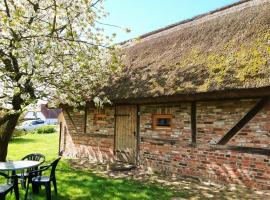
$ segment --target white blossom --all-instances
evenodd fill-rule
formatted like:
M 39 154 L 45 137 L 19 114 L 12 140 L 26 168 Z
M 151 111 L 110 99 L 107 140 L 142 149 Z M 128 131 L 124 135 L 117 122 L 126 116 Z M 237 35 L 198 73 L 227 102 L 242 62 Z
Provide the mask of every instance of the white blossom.
M 26 106 L 39 99 L 51 100 L 53 104 L 68 104 L 75 107 L 84 105 L 86 101 L 93 100 L 101 107 L 104 101 L 108 102 L 110 101 L 96 91 L 106 85 L 110 74 L 116 72 L 115 68 L 117 60 L 110 58 L 116 54 L 112 44 L 112 38 L 105 35 L 102 28 L 94 23 L 108 14 L 103 10 L 102 3 L 94 4 L 97 1 L 85 0 L 19 0 L 7 1 L 0 1 L 0 110 L 5 109 L 14 110 L 12 101 L 17 94 L 22 100 L 21 109 Z

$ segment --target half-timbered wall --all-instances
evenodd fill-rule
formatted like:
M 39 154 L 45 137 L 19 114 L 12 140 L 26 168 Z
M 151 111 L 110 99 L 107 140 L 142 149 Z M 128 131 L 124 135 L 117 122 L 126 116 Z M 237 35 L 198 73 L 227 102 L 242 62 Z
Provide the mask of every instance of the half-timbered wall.
M 109 107 L 102 111 L 103 114 L 107 116 L 103 118 L 103 123 L 95 123 L 95 115 L 100 113 L 100 111 L 96 109 L 92 108 L 88 108 L 85 114 L 85 110 L 80 111 L 66 110 L 63 113 L 65 121 L 62 120 L 62 127 L 66 126 L 68 130 L 66 134 L 66 145 L 64 153 L 65 157 L 78 158 L 87 158 L 93 161 L 100 162 L 113 162 L 114 158 L 113 148 L 114 144 L 114 107 Z M 64 135 L 62 132 L 62 138 Z M 63 145 L 63 141 L 61 144 Z M 63 149 L 63 147 L 60 148 Z
M 225 145 L 215 145 L 253 106 L 257 104 L 258 100 L 226 100 L 220 101 L 196 102 L 196 126 L 197 130 L 196 139 L 196 144 L 192 144 L 191 137 L 191 103 L 187 102 L 186 103 L 151 105 L 143 105 L 139 106 L 140 110 L 139 139 L 139 164 L 157 171 L 176 176 L 189 176 L 199 178 L 231 183 L 236 183 L 251 187 L 270 189 L 270 157 L 269 152 L 270 138 L 270 102 Z M 94 121 L 94 116 L 97 111 L 94 109 L 87 109 L 86 129 L 85 126 L 85 112 L 69 114 L 64 112 L 65 123 L 68 128 L 68 133 L 66 137 L 66 149 L 65 154 L 71 157 L 86 157 L 96 161 L 113 161 L 114 157 L 113 153 L 114 149 L 114 108 L 106 108 L 108 122 L 102 125 L 97 126 Z M 153 128 L 153 114 L 168 115 L 172 115 L 171 128 L 158 130 Z M 249 147 L 255 147 L 259 149 L 261 153 L 231 150 L 226 146 Z
M 197 142 L 204 144 L 214 143 L 217 141 L 228 131 L 253 107 L 257 100 L 229 100 L 227 101 L 200 102 L 197 103 Z
M 256 104 L 257 100 L 231 100 L 229 101 L 219 101 L 197 102 L 197 141 L 196 145 L 191 145 L 190 103 L 183 103 L 178 105 L 168 106 L 150 106 L 146 105 L 141 107 L 141 126 L 140 160 L 142 164 L 155 170 L 168 174 L 176 176 L 187 176 L 205 179 L 211 179 L 217 181 L 242 184 L 247 186 L 268 189 L 270 188 L 270 164 L 269 155 L 260 155 L 252 153 L 246 153 L 234 151 L 226 149 L 218 149 L 214 144 L 231 128 Z M 237 146 L 263 148 L 269 148 L 270 136 L 270 103 L 265 108 L 258 113 L 240 132 L 229 141 L 228 145 Z M 156 131 L 151 128 L 152 120 L 151 115 L 158 112 L 172 113 L 174 126 L 172 130 L 160 131 Z

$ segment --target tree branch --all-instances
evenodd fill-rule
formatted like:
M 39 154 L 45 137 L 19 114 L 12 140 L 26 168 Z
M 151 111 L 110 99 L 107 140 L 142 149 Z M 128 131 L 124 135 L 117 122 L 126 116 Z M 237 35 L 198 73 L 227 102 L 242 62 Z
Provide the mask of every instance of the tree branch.
M 94 21 L 97 23 L 103 25 L 117 28 L 122 29 L 122 27 L 116 25 L 104 23 L 100 22 L 96 20 Z
M 53 3 L 54 9 L 54 13 L 53 24 L 51 34 L 52 36 L 54 34 L 56 27 L 56 21 L 57 9 L 56 0 L 52 1 L 55 3 Z
M 11 17 L 8 5 L 7 0 L 4 0 L 6 11 L 7 16 L 10 18 Z
M 73 39 L 60 37 L 47 35 L 31 35 L 29 36 L 24 36 L 20 39 L 27 39 L 34 38 L 43 37 L 47 37 L 53 39 L 61 40 L 64 41 L 68 41 L 73 42 L 82 43 L 93 46 L 106 48 L 108 49 L 112 49 L 112 47 L 99 44 L 95 44 L 90 42 L 78 39 Z
M 39 1 L 36 3 L 31 2 L 33 1 L 27 0 L 33 7 L 33 8 L 36 14 L 39 8 Z M 28 22 L 29 26 L 30 25 L 33 23 L 35 16 L 34 16 L 30 17 L 30 18 Z
M 97 0 L 92 4 L 91 3 L 90 7 L 95 7 L 95 5 L 99 3 L 100 1 L 101 3 L 101 0 Z

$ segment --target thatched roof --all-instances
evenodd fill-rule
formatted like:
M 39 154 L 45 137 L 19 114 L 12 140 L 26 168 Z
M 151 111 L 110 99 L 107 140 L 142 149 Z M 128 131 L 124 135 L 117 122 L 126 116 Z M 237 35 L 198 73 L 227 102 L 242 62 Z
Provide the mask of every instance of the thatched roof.
M 111 99 L 127 99 L 168 96 L 183 94 L 191 94 L 235 89 L 269 87 L 270 85 L 270 0 L 246 0 L 246 1 L 203 15 L 194 18 L 145 35 L 137 39 L 122 44 L 122 59 L 124 66 L 122 74 L 112 77 L 112 84 L 109 91 L 109 95 Z

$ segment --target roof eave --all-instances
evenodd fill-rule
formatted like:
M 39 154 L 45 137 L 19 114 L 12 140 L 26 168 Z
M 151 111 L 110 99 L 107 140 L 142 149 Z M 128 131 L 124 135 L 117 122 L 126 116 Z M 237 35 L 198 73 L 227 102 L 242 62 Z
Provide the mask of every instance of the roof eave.
M 230 99 L 248 99 L 261 98 L 266 96 L 270 96 L 270 86 L 266 86 L 268 87 L 253 88 L 241 89 L 232 89 L 217 91 L 212 91 L 199 93 L 185 94 L 177 94 L 168 96 L 150 97 L 135 98 L 119 99 L 111 100 L 115 104 L 143 104 L 164 103 L 186 102 L 203 101 L 223 100 Z

